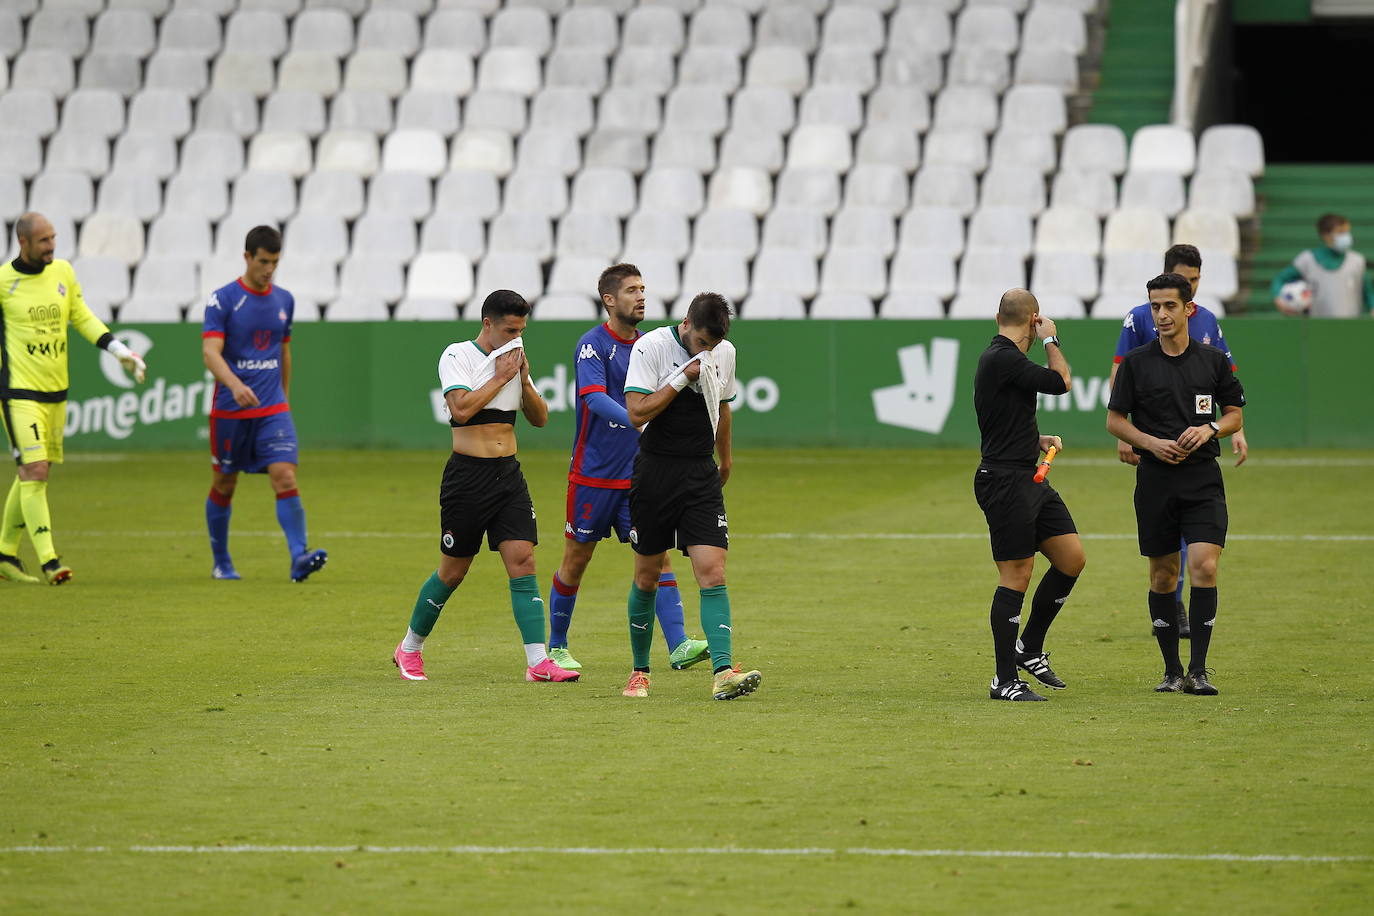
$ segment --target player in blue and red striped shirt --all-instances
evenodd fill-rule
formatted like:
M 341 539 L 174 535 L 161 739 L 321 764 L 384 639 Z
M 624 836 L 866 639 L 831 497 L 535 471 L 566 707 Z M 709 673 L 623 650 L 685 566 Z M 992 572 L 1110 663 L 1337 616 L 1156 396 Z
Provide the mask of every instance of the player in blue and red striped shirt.
M 212 576 L 217 579 L 239 579 L 227 547 L 232 500 L 239 473 L 267 473 L 276 496 L 276 511 L 291 557 L 290 578 L 299 583 L 326 564 L 326 551 L 307 549 L 305 513 L 297 489 L 298 444 L 287 398 L 291 366 L 290 342 L 295 300 L 287 290 L 271 285 L 282 248 L 282 235 L 274 228 L 262 225 L 250 230 L 245 239 L 245 271 L 239 279 L 213 292 L 206 306 L 203 327 L 203 359 L 217 382 L 209 423 L 213 479 L 205 509 L 214 561 Z
M 549 605 L 550 621 L 549 655 L 562 669 L 577 670 L 582 666 L 568 651 L 568 631 L 580 583 L 598 542 L 614 533 L 625 543 L 630 537 L 629 492 L 634 460 L 638 452 L 639 432 L 631 426 L 624 404 L 624 388 L 632 347 L 640 335 L 637 327 L 645 316 L 645 286 L 637 266 L 621 263 L 604 270 L 597 286 L 608 319 L 579 338 L 574 355 L 577 391 L 575 440 L 570 463 L 564 558 L 552 581 Z M 674 668 L 685 668 L 709 658 L 708 642 L 686 637 L 683 609 L 675 576 L 665 557 L 656 598 L 656 612 Z
M 1150 343 L 1158 338 L 1150 303 L 1146 302 L 1132 309 L 1123 322 L 1123 328 L 1117 345 L 1108 385 L 1110 389 L 1115 380 L 1118 368 L 1126 354 L 1132 350 Z M 1236 371 L 1235 361 L 1222 333 L 1218 320 L 1211 311 L 1195 303 L 1188 303 L 1193 310 L 1188 319 L 1188 338 L 1221 349 L 1231 362 L 1232 373 Z M 1167 249 L 1164 256 L 1164 274 L 1178 274 L 1188 280 L 1195 297 L 1200 284 L 1202 259 L 1199 250 L 1194 245 L 1180 244 Z M 1190 637 L 1188 618 L 1183 599 L 1184 575 L 1187 568 L 1187 543 L 1182 541 L 1179 578 L 1175 597 L 1181 637 Z M 1233 453 L 1237 455 L 1236 466 L 1243 464 L 1248 456 L 1248 444 L 1242 429 L 1232 435 Z M 1138 465 L 1140 459 L 1131 446 L 1121 439 L 1117 441 L 1120 462 L 1133 466 Z

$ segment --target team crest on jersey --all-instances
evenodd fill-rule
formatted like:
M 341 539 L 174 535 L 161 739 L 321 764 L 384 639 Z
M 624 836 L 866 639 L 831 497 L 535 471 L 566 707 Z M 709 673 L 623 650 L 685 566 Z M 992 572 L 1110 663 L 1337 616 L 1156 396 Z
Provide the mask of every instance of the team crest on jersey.
M 1210 334 L 1205 334 L 1202 339 L 1202 343 L 1206 345 L 1211 345 L 1212 341 Z
M 1209 415 L 1213 414 L 1213 396 L 1210 394 L 1200 394 L 1195 396 L 1195 413 Z
M 65 297 L 67 292 L 65 286 L 61 283 L 57 283 L 57 291 L 60 296 Z
M 288 317 L 283 308 L 282 310 L 279 310 L 278 316 L 279 320 L 285 323 Z

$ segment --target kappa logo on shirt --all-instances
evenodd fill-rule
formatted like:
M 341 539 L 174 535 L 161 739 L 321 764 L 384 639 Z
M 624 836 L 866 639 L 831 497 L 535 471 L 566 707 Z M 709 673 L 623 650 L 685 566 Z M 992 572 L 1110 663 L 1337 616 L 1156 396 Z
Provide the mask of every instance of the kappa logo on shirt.
M 1195 396 L 1195 413 L 1210 415 L 1213 413 L 1213 396 L 1210 394 L 1200 394 Z
M 579 351 L 578 356 L 578 360 L 593 358 L 597 355 L 594 347 L 590 344 L 584 344 Z

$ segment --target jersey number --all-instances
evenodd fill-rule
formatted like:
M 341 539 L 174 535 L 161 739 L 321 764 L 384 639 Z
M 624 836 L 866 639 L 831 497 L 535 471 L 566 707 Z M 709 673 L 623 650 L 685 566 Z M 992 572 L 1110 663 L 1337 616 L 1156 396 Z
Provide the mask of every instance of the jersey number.
M 32 423 L 30 426 L 34 433 L 34 436 L 36 441 L 40 439 L 40 433 L 38 427 L 36 423 Z

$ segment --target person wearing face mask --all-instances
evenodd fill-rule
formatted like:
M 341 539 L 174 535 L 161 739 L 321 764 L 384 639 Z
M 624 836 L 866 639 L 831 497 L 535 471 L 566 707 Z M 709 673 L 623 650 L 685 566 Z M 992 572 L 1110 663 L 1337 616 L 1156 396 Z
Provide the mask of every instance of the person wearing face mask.
M 1283 285 L 1300 280 L 1306 281 L 1313 295 L 1308 314 L 1317 317 L 1359 318 L 1366 310 L 1374 311 L 1374 285 L 1371 281 L 1364 256 L 1352 248 L 1353 238 L 1350 220 L 1340 214 L 1326 213 L 1319 218 L 1316 228 L 1323 243 L 1299 254 L 1290 266 L 1281 271 L 1272 282 L 1271 289 L 1276 306 L 1285 314 L 1300 314 L 1278 298 Z

